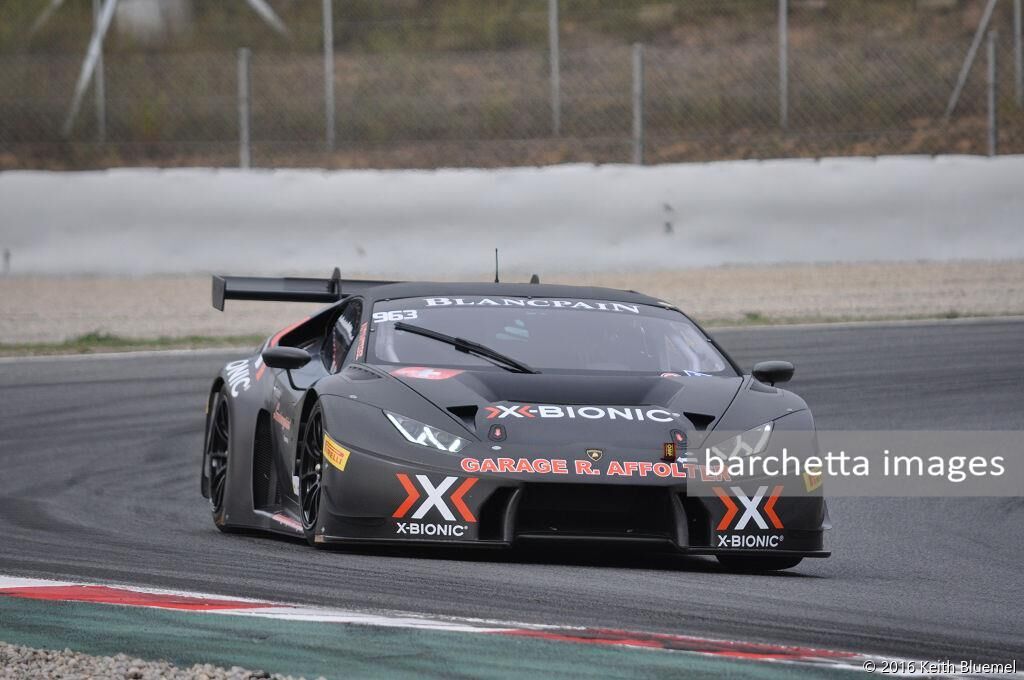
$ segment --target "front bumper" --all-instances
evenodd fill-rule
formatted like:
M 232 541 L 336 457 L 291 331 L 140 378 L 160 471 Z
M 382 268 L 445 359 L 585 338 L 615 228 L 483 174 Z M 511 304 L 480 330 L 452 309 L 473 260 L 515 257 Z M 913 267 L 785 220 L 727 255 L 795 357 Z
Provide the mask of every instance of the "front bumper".
M 323 499 L 315 539 L 317 543 L 492 547 L 505 548 L 528 544 L 569 543 L 642 545 L 686 554 L 827 557 L 822 540 L 828 521 L 825 500 L 819 495 L 778 497 L 768 506 L 768 497 L 753 505 L 756 483 L 725 484 L 726 494 L 742 493 L 747 505 L 715 496 L 688 496 L 686 479 L 679 476 L 627 478 L 575 474 L 573 461 L 551 466 L 565 472 L 531 473 L 468 473 L 459 468 L 459 457 L 439 458 L 440 465 L 413 463 L 352 449 L 343 470 L 325 464 Z M 755 506 L 743 516 L 733 508 L 743 508 Z M 594 469 L 608 468 L 610 460 Z

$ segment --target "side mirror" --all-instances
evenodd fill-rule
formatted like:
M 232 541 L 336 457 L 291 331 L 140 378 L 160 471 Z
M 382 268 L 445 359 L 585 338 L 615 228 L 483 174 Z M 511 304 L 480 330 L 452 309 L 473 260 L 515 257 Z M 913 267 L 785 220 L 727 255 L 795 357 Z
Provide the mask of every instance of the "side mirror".
M 763 383 L 769 384 L 773 386 L 777 383 L 783 383 L 789 381 L 792 377 L 795 371 L 795 367 L 792 363 L 785 361 L 764 361 L 758 363 L 753 367 L 752 374 L 754 378 Z
M 289 370 L 300 369 L 310 362 L 312 358 L 310 354 L 306 350 L 294 347 L 276 346 L 263 351 L 261 355 L 265 365 L 272 368 Z

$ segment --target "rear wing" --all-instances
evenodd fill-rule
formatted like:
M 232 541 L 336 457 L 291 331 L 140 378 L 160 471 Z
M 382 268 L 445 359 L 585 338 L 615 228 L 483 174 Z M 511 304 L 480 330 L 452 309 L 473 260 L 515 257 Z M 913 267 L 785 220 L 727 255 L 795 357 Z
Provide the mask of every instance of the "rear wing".
M 324 303 L 332 303 L 370 288 L 395 282 L 389 281 L 365 280 L 341 280 L 340 269 L 336 267 L 330 279 L 304 278 L 241 277 L 212 275 L 212 303 L 214 308 L 223 311 L 227 299 L 242 300 Z

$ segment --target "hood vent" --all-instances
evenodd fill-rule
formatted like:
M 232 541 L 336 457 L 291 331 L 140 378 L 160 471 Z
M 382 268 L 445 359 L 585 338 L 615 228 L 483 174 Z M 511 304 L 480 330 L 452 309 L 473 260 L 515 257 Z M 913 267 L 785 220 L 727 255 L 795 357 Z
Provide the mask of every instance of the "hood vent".
M 343 376 L 348 379 L 354 381 L 360 381 L 381 379 L 382 375 L 376 371 L 362 364 L 351 364 L 343 370 Z
M 715 416 L 711 415 L 689 412 L 684 412 L 683 416 L 689 420 L 694 426 L 697 431 L 704 431 L 715 420 Z
M 471 431 L 475 431 L 476 414 L 479 408 L 475 405 L 468 405 L 464 406 L 449 406 L 447 410 L 461 420 L 464 425 Z

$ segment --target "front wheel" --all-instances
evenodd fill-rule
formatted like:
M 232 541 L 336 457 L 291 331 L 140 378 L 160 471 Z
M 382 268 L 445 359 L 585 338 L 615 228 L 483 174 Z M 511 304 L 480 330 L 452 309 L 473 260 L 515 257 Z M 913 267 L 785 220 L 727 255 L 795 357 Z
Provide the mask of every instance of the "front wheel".
M 756 556 L 719 555 L 715 557 L 725 569 L 738 572 L 757 572 L 778 571 L 792 568 L 796 566 L 802 561 L 802 557 L 782 556 Z
M 225 390 L 221 390 L 214 395 L 204 457 L 206 467 L 205 474 L 209 484 L 208 488 L 213 521 L 220 531 L 227 532 L 231 529 L 227 527 L 228 463 L 231 441 L 231 428 L 229 404 Z
M 310 413 L 305 426 L 301 442 L 299 482 L 301 513 L 303 532 L 308 543 L 313 546 L 318 547 L 314 540 L 319 524 L 322 484 L 323 448 L 323 413 L 321 405 L 318 401 Z

